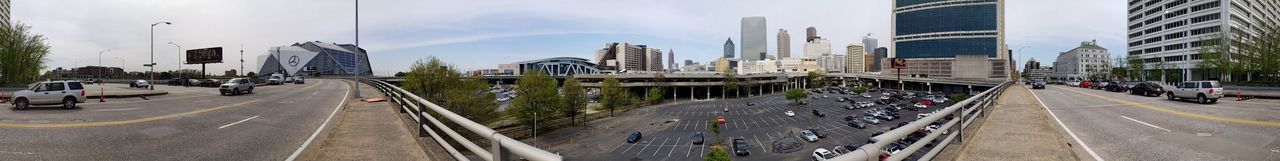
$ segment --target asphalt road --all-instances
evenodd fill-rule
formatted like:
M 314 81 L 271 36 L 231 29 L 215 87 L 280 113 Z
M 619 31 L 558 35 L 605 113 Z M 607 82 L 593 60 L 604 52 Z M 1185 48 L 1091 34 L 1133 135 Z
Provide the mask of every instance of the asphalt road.
M 692 144 L 691 137 L 694 132 L 703 132 L 708 144 L 717 138 L 709 129 L 707 122 L 721 115 L 726 117 L 726 124 L 721 126 L 721 139 L 728 145 L 734 137 L 743 139 L 749 144 L 750 156 L 732 156 L 737 160 L 807 160 L 816 148 L 831 149 L 839 145 L 864 144 L 873 132 L 890 130 L 899 123 L 914 120 L 919 112 L 930 111 L 947 106 L 936 104 L 918 112 L 906 110 L 899 111 L 901 118 L 876 125 L 868 124 L 867 129 L 856 129 L 846 125 L 842 117 L 852 115 L 861 118 L 867 109 L 848 110 L 844 108 L 849 102 L 836 102 L 836 97 L 852 97 L 860 101 L 868 101 L 881 96 L 873 93 L 873 98 L 864 98 L 854 95 L 824 93 L 816 96 L 828 95 L 828 98 L 815 99 L 807 98 L 808 106 L 798 106 L 787 100 L 780 93 L 739 99 L 683 102 L 630 111 L 610 119 L 594 122 L 582 128 L 561 129 L 541 138 L 574 138 L 573 143 L 539 143 L 540 145 L 553 144 L 551 151 L 560 153 L 567 158 L 577 160 L 701 160 L 710 148 L 705 145 Z M 794 136 L 802 145 L 800 150 L 789 153 L 778 153 L 772 148 L 773 141 Z M 823 129 L 828 136 L 815 142 L 805 142 L 799 138 L 799 131 L 811 128 Z M 636 143 L 625 143 L 626 136 L 629 131 L 640 131 L 644 138 Z M 811 112 L 815 109 L 825 113 L 827 117 L 815 117 Z M 796 115 L 792 117 L 784 116 L 784 111 L 793 111 Z M 747 106 L 747 102 L 757 103 L 753 106 Z M 730 147 L 727 152 L 733 155 Z M 723 112 L 726 107 L 730 112 Z M 886 107 L 877 105 L 873 107 Z
M 1238 102 L 1231 98 L 1225 98 L 1214 104 L 1198 104 L 1185 100 L 1178 101 L 1168 100 L 1164 97 L 1150 97 L 1057 85 L 1051 85 L 1044 89 L 1032 90 L 1034 95 L 1039 98 L 1047 108 L 1085 144 L 1086 152 L 1080 153 L 1082 158 L 1098 158 L 1105 160 L 1280 160 L 1280 104 L 1248 101 Z M 1075 139 L 1069 141 L 1077 144 Z
M 156 86 L 160 88 L 173 88 L 175 92 L 146 99 L 136 98 L 108 99 L 106 103 L 97 103 L 96 99 L 80 104 L 80 108 L 67 110 L 56 107 L 39 107 L 19 111 L 6 104 L 0 114 L 0 160 L 285 160 L 307 140 L 346 97 L 350 85 L 334 80 L 313 79 L 304 84 L 292 84 L 258 87 L 253 93 L 234 96 L 220 96 L 216 88 Z

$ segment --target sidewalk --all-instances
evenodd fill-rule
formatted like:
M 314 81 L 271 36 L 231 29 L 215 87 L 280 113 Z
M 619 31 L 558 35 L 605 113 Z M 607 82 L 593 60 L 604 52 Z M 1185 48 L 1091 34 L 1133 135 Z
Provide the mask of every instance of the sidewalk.
M 965 133 L 964 144 L 956 146 L 958 148 L 946 148 L 936 160 L 1013 160 L 1026 161 L 1049 160 L 1079 160 L 1063 135 L 1063 130 L 1053 123 L 1049 115 L 1030 93 L 1027 88 L 1016 85 L 1008 88 L 999 98 L 995 106 L 991 107 L 991 112 L 987 117 L 979 120 L 985 120 L 974 125 L 978 128 L 971 133 Z
M 397 106 L 388 102 L 364 102 L 358 99 L 349 99 L 345 108 L 333 120 L 336 125 L 333 125 L 325 138 L 317 141 L 321 144 L 318 151 L 309 159 L 305 156 L 300 160 L 369 160 L 373 161 L 382 160 L 405 161 L 450 160 L 447 153 L 439 154 L 429 154 L 426 148 L 432 148 L 436 152 L 444 152 L 438 145 L 430 145 L 420 144 L 416 137 L 416 129 L 412 129 L 399 116 L 403 116 L 396 110 Z M 384 97 L 377 89 L 366 84 L 361 84 L 360 95 L 366 98 L 379 98 Z M 348 80 L 343 83 L 350 83 Z

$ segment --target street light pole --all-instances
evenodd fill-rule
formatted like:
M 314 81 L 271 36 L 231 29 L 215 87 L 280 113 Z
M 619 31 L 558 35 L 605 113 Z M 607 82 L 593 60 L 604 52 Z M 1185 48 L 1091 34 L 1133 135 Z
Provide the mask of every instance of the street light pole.
M 1018 56 L 1018 59 L 1022 59 L 1021 52 L 1024 48 L 1031 47 L 1029 46 L 1023 46 L 1019 48 L 1017 52 Z M 1010 64 L 1013 65 L 1014 69 L 1016 69 L 1017 64 Z M 1024 67 L 1023 71 L 1026 72 L 1026 70 L 1030 70 L 1025 68 Z M 1027 60 L 1024 60 L 1024 62 L 1025 64 Z M 1014 73 L 1012 74 L 1016 74 L 1018 73 Z M 1020 78 L 1021 80 L 1021 77 L 1017 77 Z
M 358 17 L 358 0 L 354 0 L 355 4 L 354 6 L 355 12 L 355 25 L 354 23 L 355 29 L 355 44 L 357 52 L 362 52 L 361 47 L 359 43 L 359 35 L 358 28 L 359 24 Z M 354 62 L 356 76 L 354 98 L 361 98 L 359 84 L 360 79 L 359 74 L 362 74 L 359 68 L 361 63 L 356 56 L 352 58 L 358 60 Z M 535 140 L 536 142 L 536 135 Z M 366 56 L 367 58 L 367 53 Z
M 97 87 L 98 85 L 100 88 L 99 102 L 105 102 L 103 98 L 104 93 L 104 88 L 102 84 L 101 83 L 97 83 Z M 101 64 L 101 57 L 103 53 L 110 50 L 109 49 L 107 50 L 99 51 L 98 56 L 99 67 L 103 69 L 107 69 L 106 67 Z M 98 77 L 96 81 L 101 81 L 102 77 L 102 70 L 98 70 Z M 106 82 L 104 81 L 103 81 L 104 83 Z
M 101 62 L 101 58 L 103 53 L 111 50 L 109 50 L 108 48 L 108 50 L 104 50 L 99 52 L 98 55 L 98 64 L 100 67 L 104 67 L 103 66 Z M 101 71 L 98 71 L 99 76 L 101 76 Z
M 150 70 L 149 74 L 150 80 L 155 80 L 155 76 L 154 67 L 155 63 L 154 58 L 154 27 L 157 25 L 162 24 L 171 25 L 171 22 L 163 21 L 151 24 L 150 33 L 150 44 L 149 42 L 150 48 L 150 65 L 149 63 Z M 147 88 L 151 89 L 149 90 L 154 90 L 154 86 L 151 86 Z
M 180 79 L 181 77 L 181 72 L 182 66 L 181 68 L 182 62 L 181 63 L 182 56 L 181 51 L 181 47 L 180 45 L 173 42 L 169 42 L 168 44 L 176 46 L 178 50 L 178 61 L 176 65 L 178 70 L 177 71 L 175 74 L 177 74 Z

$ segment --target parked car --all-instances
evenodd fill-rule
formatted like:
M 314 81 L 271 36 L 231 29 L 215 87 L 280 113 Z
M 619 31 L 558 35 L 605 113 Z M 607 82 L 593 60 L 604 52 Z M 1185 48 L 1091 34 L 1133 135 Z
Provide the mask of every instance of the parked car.
M 12 105 L 18 110 L 23 110 L 28 108 L 32 105 L 39 105 L 60 104 L 67 109 L 74 109 L 77 103 L 82 103 L 86 100 L 84 88 L 82 82 L 76 81 L 48 81 L 35 84 L 28 89 L 13 92 L 12 99 Z
M 866 128 L 866 123 L 864 123 L 855 119 L 851 119 L 853 120 L 846 120 L 847 125 L 851 127 L 859 129 L 863 129 Z
M 1173 89 L 1166 92 L 1168 99 L 1173 100 L 1184 98 L 1192 98 L 1196 100 L 1196 102 L 1203 104 L 1214 103 L 1220 98 L 1222 98 L 1225 94 L 1221 85 L 1218 81 L 1188 81 L 1177 84 L 1176 89 Z
M 825 117 L 825 114 L 815 109 L 813 110 L 812 111 L 812 112 L 815 116 L 820 117 Z
M 269 76 L 267 82 L 271 85 L 278 85 L 283 83 L 284 79 L 284 78 L 283 74 L 276 73 Z
M 252 93 L 254 88 L 254 84 L 251 79 L 241 78 L 235 78 L 229 80 L 225 83 L 219 85 L 219 91 L 221 95 L 237 95 L 243 92 L 248 93 Z
M 786 111 L 788 112 L 782 112 L 783 115 L 787 115 L 787 117 L 794 117 L 796 116 L 796 112 Z
M 632 131 L 628 136 L 626 142 L 629 143 L 635 143 L 641 140 L 642 139 L 642 135 L 641 132 L 637 131 Z
M 1103 86 L 1104 90 L 1112 92 L 1124 92 L 1128 91 L 1130 87 L 1127 83 L 1123 82 L 1109 82 L 1104 88 Z
M 863 117 L 863 122 L 867 123 L 874 124 L 878 125 L 880 122 L 880 120 L 874 117 L 868 116 L 867 117 Z
M 1083 81 L 1078 83 L 1077 87 L 1084 88 L 1091 88 L 1089 87 L 1093 84 L 1091 82 L 1087 81 Z
M 201 81 L 201 82 L 200 86 L 205 87 L 217 87 L 223 83 L 219 80 L 215 79 L 206 79 L 208 80 Z
M 174 78 L 169 80 L 165 83 L 168 85 L 175 86 L 179 86 L 184 84 L 181 83 L 183 83 L 185 79 L 181 78 Z
M 871 95 L 867 93 L 864 93 L 860 95 L 861 97 L 866 98 L 871 98 Z
M 852 152 L 850 149 L 845 146 L 836 146 L 831 149 L 832 153 L 834 153 L 836 156 L 846 154 Z
M 733 148 L 735 155 L 740 156 L 746 156 L 750 155 L 749 145 L 748 145 L 744 139 L 740 138 L 736 138 L 732 140 Z
M 812 160 L 817 161 L 823 161 L 834 158 L 839 155 L 837 155 L 826 149 L 822 148 L 817 148 L 814 152 L 811 157 Z
M 130 82 L 129 87 L 132 88 L 146 88 L 151 86 L 150 83 L 145 80 L 137 80 Z
M 810 131 L 819 138 L 827 138 L 828 136 L 822 129 L 818 129 L 814 128 L 816 129 L 807 129 Z
M 1146 82 L 1142 82 L 1134 85 L 1130 88 L 1129 93 L 1134 95 L 1151 96 L 1158 97 L 1165 92 L 1162 86 L 1154 83 Z
M 802 130 L 800 133 L 801 138 L 806 141 L 809 142 L 814 142 L 818 141 L 819 137 L 811 131 L 809 130 Z
M 691 140 L 693 141 L 693 145 L 694 144 L 700 145 L 703 144 L 704 138 L 704 136 L 702 132 L 695 132 L 692 137 Z

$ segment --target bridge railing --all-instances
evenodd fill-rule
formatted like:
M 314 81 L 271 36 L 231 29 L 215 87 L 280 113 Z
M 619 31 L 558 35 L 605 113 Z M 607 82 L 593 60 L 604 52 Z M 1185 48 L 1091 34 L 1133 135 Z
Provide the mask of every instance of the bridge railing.
M 833 160 L 844 161 L 878 161 L 882 155 L 887 153 L 883 149 L 888 145 L 908 137 L 913 133 L 924 128 L 937 121 L 942 120 L 950 115 L 957 115 L 933 131 L 929 133 L 900 151 L 889 155 L 885 160 L 896 161 L 903 160 L 916 153 L 927 145 L 932 144 L 934 140 L 943 135 L 947 135 L 942 141 L 935 144 L 933 148 L 922 155 L 918 160 L 930 160 L 954 141 L 961 142 L 963 131 L 976 119 L 985 115 L 986 110 L 993 105 L 998 96 L 1008 87 L 1015 82 L 1003 82 L 995 87 L 982 92 L 967 99 L 958 102 L 953 105 L 944 108 L 931 115 L 917 120 L 900 127 L 871 138 L 872 143 L 865 144 L 852 152 L 833 158 Z
M 558 161 L 563 160 L 560 155 L 543 150 L 503 135 L 492 129 L 450 111 L 401 88 L 379 80 L 365 78 L 365 82 L 378 88 L 388 99 L 400 105 L 400 113 L 408 113 L 417 123 L 419 137 L 430 136 L 455 159 L 465 161 L 470 160 L 447 141 L 445 136 L 485 161 L 502 161 L 523 159 L 537 161 Z M 429 113 L 434 113 L 447 120 L 456 124 L 464 130 L 483 137 L 492 143 L 487 149 L 475 144 L 452 128 L 447 126 L 438 118 Z M 433 129 L 440 129 L 439 133 Z

